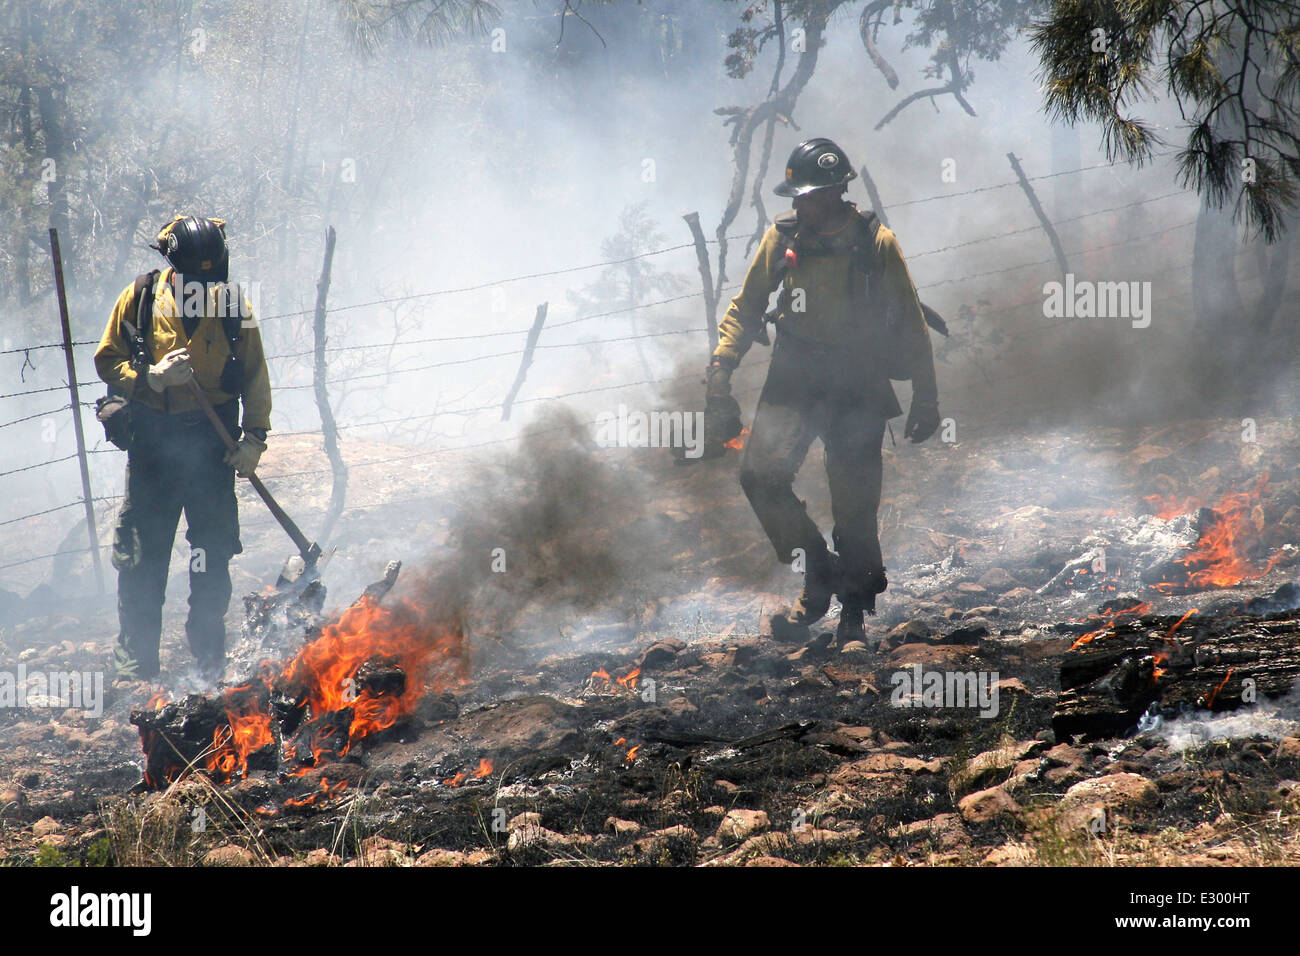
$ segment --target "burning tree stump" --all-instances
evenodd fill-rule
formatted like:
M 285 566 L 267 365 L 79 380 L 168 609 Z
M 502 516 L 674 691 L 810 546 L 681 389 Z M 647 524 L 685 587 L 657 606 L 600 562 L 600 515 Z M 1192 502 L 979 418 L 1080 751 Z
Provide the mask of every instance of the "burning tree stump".
M 1085 635 L 1067 654 L 1060 669 L 1061 691 L 1053 718 L 1053 729 L 1060 740 L 1079 734 L 1089 738 L 1122 736 L 1135 730 L 1142 715 L 1154 705 L 1160 714 L 1170 717 L 1193 707 L 1217 712 L 1233 710 L 1261 699 L 1283 697 L 1300 677 L 1300 620 L 1291 612 L 1266 619 L 1238 616 L 1199 619 L 1147 617 L 1113 622 L 1104 634 Z

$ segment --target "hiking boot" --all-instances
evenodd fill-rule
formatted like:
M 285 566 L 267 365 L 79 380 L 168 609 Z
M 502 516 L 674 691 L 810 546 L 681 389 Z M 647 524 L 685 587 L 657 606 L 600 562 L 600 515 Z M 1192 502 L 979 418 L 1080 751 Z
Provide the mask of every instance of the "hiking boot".
M 842 649 L 850 641 L 866 642 L 866 634 L 864 624 L 864 605 L 856 600 L 843 605 L 835 633 L 835 644 Z M 874 597 L 870 600 L 874 606 Z
M 837 557 L 832 553 L 827 552 L 826 557 L 810 565 L 805 574 L 804 586 L 800 596 L 788 615 L 788 619 L 791 624 L 806 627 L 825 617 L 829 610 L 832 598 L 839 587 L 839 566 Z

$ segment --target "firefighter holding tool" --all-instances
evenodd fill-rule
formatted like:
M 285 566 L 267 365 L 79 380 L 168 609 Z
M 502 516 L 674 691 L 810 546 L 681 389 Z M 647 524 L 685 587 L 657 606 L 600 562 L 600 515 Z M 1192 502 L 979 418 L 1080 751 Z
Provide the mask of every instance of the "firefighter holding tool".
M 128 451 L 125 494 L 114 535 L 112 561 L 118 572 L 119 637 L 113 656 L 117 678 L 151 680 L 158 676 L 163 605 L 173 541 L 183 510 L 191 549 L 189 607 L 185 630 L 200 680 L 214 683 L 225 669 L 225 617 L 232 591 L 228 561 L 242 551 L 234 479 L 252 474 L 265 448 L 271 409 L 270 383 L 261 338 L 250 306 L 237 287 L 227 286 L 229 259 L 223 220 L 178 216 L 161 228 L 154 246 L 170 265 L 138 277 L 117 299 L 94 358 L 98 374 L 108 385 L 112 425 L 101 403 L 100 415 L 111 438 Z M 197 391 L 205 395 L 236 444 L 230 451 L 203 410 Z

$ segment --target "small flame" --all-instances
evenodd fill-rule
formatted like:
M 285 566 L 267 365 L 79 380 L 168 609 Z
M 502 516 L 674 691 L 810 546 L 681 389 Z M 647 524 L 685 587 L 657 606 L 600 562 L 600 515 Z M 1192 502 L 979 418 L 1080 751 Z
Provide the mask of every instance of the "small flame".
M 1233 673 L 1235 668 L 1230 667 L 1222 681 L 1215 687 L 1206 700 L 1206 708 L 1212 708 L 1217 697 L 1227 684 Z
M 746 440 L 750 433 L 749 427 L 743 427 L 741 433 L 734 438 L 724 443 L 724 447 L 736 450 L 743 450 L 745 446 Z

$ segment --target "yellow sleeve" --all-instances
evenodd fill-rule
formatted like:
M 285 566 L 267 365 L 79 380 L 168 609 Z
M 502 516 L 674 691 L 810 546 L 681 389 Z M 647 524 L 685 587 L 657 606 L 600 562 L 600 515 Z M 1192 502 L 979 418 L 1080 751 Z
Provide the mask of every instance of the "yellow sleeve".
M 113 392 L 128 397 L 132 396 L 138 382 L 137 372 L 131 367 L 132 350 L 127 334 L 121 323 L 124 318 L 135 325 L 134 304 L 134 282 L 119 295 L 94 356 L 95 367 L 100 378 L 107 383 Z
M 892 231 L 882 225 L 878 231 L 876 239 L 877 261 L 883 272 L 883 290 L 890 313 L 887 317 L 888 321 L 901 323 L 904 344 L 912 372 L 911 380 L 914 400 L 937 401 L 937 382 L 929 331 L 914 284 L 897 240 Z
M 270 429 L 270 415 L 272 403 L 268 369 L 259 327 L 250 305 L 246 304 L 248 318 L 244 321 L 240 339 L 243 353 L 241 359 L 244 368 L 243 385 L 241 393 L 243 408 L 242 427 L 246 430 L 252 428 Z
M 732 300 L 718 328 L 718 345 L 713 354 L 714 358 L 733 368 L 737 366 L 752 344 L 756 335 L 763 330 L 763 319 L 770 296 L 776 285 L 775 275 L 778 264 L 778 233 L 775 226 L 769 226 L 763 237 L 740 290 Z

